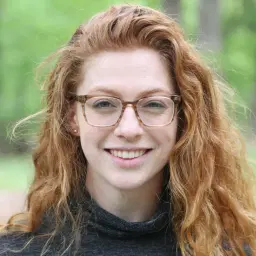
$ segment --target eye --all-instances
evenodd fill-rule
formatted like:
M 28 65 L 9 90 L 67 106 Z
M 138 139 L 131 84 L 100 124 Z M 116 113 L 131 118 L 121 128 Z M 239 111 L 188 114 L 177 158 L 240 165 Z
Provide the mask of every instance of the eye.
M 145 102 L 143 105 L 143 108 L 147 108 L 156 109 L 154 108 L 158 109 L 162 108 L 166 108 L 166 106 L 163 102 L 154 100 L 154 101 Z
M 99 109 L 106 108 L 115 108 L 117 107 L 116 104 L 115 104 L 112 102 L 108 100 L 100 100 L 96 101 L 93 105 L 93 108 Z

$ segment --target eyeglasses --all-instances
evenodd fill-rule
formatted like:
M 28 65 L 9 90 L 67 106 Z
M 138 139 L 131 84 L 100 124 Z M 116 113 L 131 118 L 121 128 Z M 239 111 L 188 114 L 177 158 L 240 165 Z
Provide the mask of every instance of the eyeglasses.
M 119 123 L 127 106 L 130 105 L 134 110 L 137 117 L 138 121 L 146 126 L 163 126 L 167 125 L 171 123 L 177 111 L 177 107 L 181 101 L 181 97 L 179 95 L 161 96 L 153 96 L 141 98 L 135 101 L 123 101 L 119 98 L 111 96 L 101 96 L 79 95 L 74 95 L 72 99 L 81 103 L 83 114 L 87 123 L 93 126 L 102 127 L 106 127 L 113 126 Z

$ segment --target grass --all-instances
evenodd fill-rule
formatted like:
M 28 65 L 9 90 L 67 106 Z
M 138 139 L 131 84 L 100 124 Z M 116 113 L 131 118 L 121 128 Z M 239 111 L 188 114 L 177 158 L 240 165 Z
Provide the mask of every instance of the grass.
M 0 190 L 11 190 L 13 191 L 26 190 L 32 180 L 33 176 L 33 166 L 32 161 L 30 156 L 25 155 L 22 155 L 18 156 L 11 156 L 1 157 L 0 160 Z M 254 161 L 256 162 L 256 146 L 254 145 L 250 145 L 249 143 L 248 147 L 248 151 L 249 159 Z M 256 163 L 254 165 L 256 172 Z
M 1 157 L 0 160 L 0 190 L 11 190 L 13 191 L 18 190 L 22 190 L 27 189 L 28 186 L 32 180 L 33 176 L 33 166 L 32 161 L 30 157 L 26 155 L 19 155 L 17 156 L 11 156 Z

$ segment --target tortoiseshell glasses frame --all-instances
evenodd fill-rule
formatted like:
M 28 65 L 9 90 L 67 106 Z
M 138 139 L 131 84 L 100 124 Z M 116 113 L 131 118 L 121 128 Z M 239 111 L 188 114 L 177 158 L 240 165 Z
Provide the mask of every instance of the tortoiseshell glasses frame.
M 181 100 L 181 96 L 176 94 L 172 94 L 174 95 L 164 96 L 158 96 L 160 95 L 150 96 L 144 97 L 134 101 L 124 101 L 118 97 L 105 95 L 94 96 L 92 95 L 72 95 L 71 98 L 73 101 L 77 101 L 81 103 L 83 116 L 88 124 L 92 126 L 99 127 L 109 127 L 114 126 L 119 123 L 127 106 L 131 106 L 134 110 L 137 118 L 140 123 L 146 126 L 152 127 L 153 126 L 158 127 L 165 126 L 169 124 L 173 121 L 174 117 L 177 113 L 179 104 L 180 104 Z M 105 98 L 116 100 L 122 105 L 122 107 L 119 111 L 121 113 L 117 115 L 119 116 L 113 120 L 116 120 L 108 124 L 103 125 L 99 124 L 94 124 L 88 121 L 86 114 L 85 106 L 87 101 L 94 98 L 97 99 L 107 99 Z M 139 113 L 138 108 L 138 104 L 142 101 L 148 99 L 152 99 L 157 98 L 170 99 L 173 105 L 172 106 L 172 113 L 168 122 L 162 124 L 158 124 L 154 125 L 145 122 Z

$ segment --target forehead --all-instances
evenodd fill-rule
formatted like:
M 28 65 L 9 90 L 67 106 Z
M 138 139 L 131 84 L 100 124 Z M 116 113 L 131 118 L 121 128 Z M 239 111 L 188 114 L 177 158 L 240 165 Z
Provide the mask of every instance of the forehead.
M 149 49 L 132 49 L 128 50 L 106 52 L 102 52 L 95 56 L 85 63 L 83 70 L 84 72 L 82 82 L 78 88 L 78 95 L 87 94 L 100 93 L 104 87 L 112 91 L 115 91 L 117 95 L 134 97 L 140 92 L 157 89 L 162 90 L 169 94 L 173 93 L 174 91 L 173 85 L 169 74 L 167 65 L 161 57 L 160 54 L 153 50 Z

